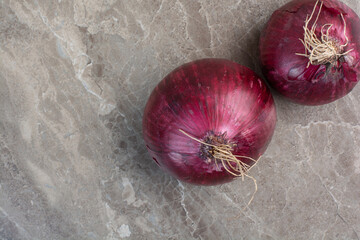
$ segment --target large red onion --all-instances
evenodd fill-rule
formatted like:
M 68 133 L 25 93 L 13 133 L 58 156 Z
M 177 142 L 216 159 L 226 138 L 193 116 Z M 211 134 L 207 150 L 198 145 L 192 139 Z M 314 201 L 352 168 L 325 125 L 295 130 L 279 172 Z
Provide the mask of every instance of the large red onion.
M 206 144 L 216 146 L 225 145 L 230 147 L 230 156 L 236 156 L 239 162 L 249 167 L 255 163 L 251 158 L 256 160 L 262 155 L 271 139 L 276 124 L 276 114 L 274 102 L 269 90 L 262 80 L 250 69 L 228 60 L 220 59 L 204 59 L 186 64 L 176 69 L 163 79 L 153 91 L 147 103 L 143 118 L 143 135 L 149 152 L 154 161 L 163 169 L 180 180 L 194 184 L 211 185 L 228 182 L 235 178 L 232 169 L 237 167 L 236 162 L 222 163 L 216 156 L 218 149 Z M 237 176 L 244 176 L 244 172 Z
M 274 12 L 266 26 L 262 32 L 260 40 L 260 57 L 264 74 L 272 87 L 288 98 L 298 103 L 309 105 L 318 105 L 328 103 L 343 97 L 353 89 L 359 80 L 360 76 L 360 20 L 356 13 L 343 3 L 336 0 L 317 1 L 313 0 L 296 0 L 290 2 Z M 304 42 L 310 47 L 305 51 Z

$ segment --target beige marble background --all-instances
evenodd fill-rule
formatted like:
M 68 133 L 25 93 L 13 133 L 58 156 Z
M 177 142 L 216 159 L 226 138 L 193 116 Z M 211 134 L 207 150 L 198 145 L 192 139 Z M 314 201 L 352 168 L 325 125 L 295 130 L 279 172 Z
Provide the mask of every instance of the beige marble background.
M 290 103 L 275 94 L 279 120 L 273 140 L 264 156 L 252 173 L 258 180 L 259 189 L 251 206 L 239 214 L 253 192 L 253 183 L 248 180 L 212 187 L 201 187 L 184 184 L 165 174 L 155 165 L 147 154 L 141 135 L 142 112 L 147 99 L 154 86 L 172 69 L 186 62 L 205 57 L 219 57 L 231 59 L 252 68 L 259 73 L 257 44 L 260 31 L 273 11 L 288 0 L 220 0 L 161 0 L 53 0 L 0 0 L 0 239 L 327 239 L 360 239 L 360 86 L 356 87 L 350 95 L 334 103 L 318 107 L 306 107 Z M 360 15 L 360 2 L 356 0 L 344 1 Z

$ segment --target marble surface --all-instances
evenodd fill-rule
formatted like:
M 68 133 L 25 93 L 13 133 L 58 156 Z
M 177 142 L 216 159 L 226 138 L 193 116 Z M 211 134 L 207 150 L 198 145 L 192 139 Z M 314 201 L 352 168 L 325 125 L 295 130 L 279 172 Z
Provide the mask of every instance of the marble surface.
M 219 57 L 231 59 L 252 68 L 259 73 L 257 44 L 260 32 L 272 12 L 288 0 L 217 1 L 203 0 L 136 0 L 132 1 L 110 0 L 29 0 L 21 1 L 0 0 L 0 239 L 327 239 L 360 239 L 360 84 L 349 95 L 331 104 L 318 107 L 306 107 L 290 103 L 278 95 L 274 95 L 278 112 L 278 123 L 273 140 L 262 159 L 251 173 L 257 180 L 259 189 L 252 204 L 241 213 L 253 191 L 252 180 L 238 180 L 228 184 L 212 187 L 200 187 L 182 183 L 162 172 L 150 158 L 143 143 L 141 131 L 142 113 L 147 99 L 154 86 L 170 71 L 182 63 L 205 57 Z M 360 14 L 359 0 L 344 0 L 347 4 Z

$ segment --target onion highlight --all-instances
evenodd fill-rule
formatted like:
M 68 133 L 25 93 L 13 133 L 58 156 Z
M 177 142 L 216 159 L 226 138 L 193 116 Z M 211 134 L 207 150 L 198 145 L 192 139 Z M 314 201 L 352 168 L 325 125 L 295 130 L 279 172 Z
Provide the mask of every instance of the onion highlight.
M 189 183 L 203 185 L 213 185 L 228 182 L 237 177 L 248 176 L 247 173 L 265 151 L 270 141 L 274 131 L 276 120 L 276 112 L 274 102 L 269 90 L 262 80 L 250 69 L 225 59 L 202 59 L 184 65 L 176 69 L 164 78 L 153 91 L 146 105 L 143 118 L 143 135 L 148 150 L 154 161 L 163 169 L 178 179 Z
M 260 58 L 264 74 L 272 87 L 286 97 L 295 102 L 308 105 L 320 105 L 334 101 L 348 94 L 355 86 L 360 79 L 360 20 L 356 13 L 343 3 L 336 0 L 294 0 L 274 12 L 263 31 L 260 38 Z

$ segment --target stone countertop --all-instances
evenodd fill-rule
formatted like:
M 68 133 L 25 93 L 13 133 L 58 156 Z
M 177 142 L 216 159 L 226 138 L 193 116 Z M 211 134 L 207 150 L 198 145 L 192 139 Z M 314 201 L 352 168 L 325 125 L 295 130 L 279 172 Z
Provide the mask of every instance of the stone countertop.
M 142 0 L 134 1 L 98 0 L 18 1 L 0 0 L 0 239 L 360 239 L 360 86 L 356 87 L 351 94 L 333 103 L 317 107 L 307 107 L 290 103 L 275 93 L 278 116 L 277 128 L 271 144 L 252 174 L 257 180 L 259 189 L 252 204 L 241 213 L 253 191 L 253 182 L 237 180 L 225 185 L 210 187 L 193 186 L 180 182 L 161 171 L 147 154 L 141 134 L 142 113 L 147 99 L 154 86 L 170 71 L 181 64 L 204 57 L 219 57 L 234 60 L 259 72 L 257 45 L 260 31 L 273 11 L 288 0 L 217 1 L 203 0 Z M 360 14 L 360 4 L 358 0 L 344 0 L 347 4 Z

